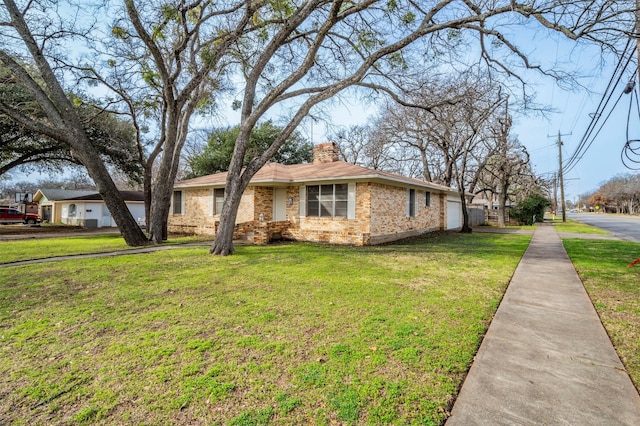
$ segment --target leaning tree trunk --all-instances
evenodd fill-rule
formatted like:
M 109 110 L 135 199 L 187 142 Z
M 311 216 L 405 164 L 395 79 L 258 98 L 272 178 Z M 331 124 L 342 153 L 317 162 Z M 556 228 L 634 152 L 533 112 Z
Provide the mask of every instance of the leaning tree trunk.
M 95 183 L 99 192 L 103 199 L 110 213 L 117 225 L 127 245 L 132 246 L 141 246 L 147 243 L 146 237 L 133 217 L 103 162 L 88 140 L 83 129 L 76 129 L 73 133 L 72 141 L 73 154 L 85 167 L 89 175 Z
M 25 18 L 14 1 L 5 1 L 4 3 L 11 21 L 10 23 L 24 42 L 33 60 L 48 91 L 44 90 L 43 86 L 36 83 L 23 67 L 1 50 L 4 62 L 32 94 L 46 114 L 51 126 L 45 126 L 50 133 L 48 135 L 66 143 L 70 146 L 72 156 L 86 168 L 89 175 L 96 184 L 97 188 L 127 244 L 131 246 L 138 246 L 146 244 L 146 237 L 131 214 L 99 154 L 89 139 L 84 126 L 71 102 L 46 58 L 41 45 L 37 42 L 26 23 Z M 33 120 L 26 120 L 40 132 L 41 126 L 32 124 Z

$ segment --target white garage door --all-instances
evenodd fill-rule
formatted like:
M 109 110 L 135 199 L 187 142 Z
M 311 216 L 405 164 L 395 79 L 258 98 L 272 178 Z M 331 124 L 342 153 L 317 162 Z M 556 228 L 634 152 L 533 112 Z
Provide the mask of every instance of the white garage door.
M 462 227 L 462 220 L 461 203 L 462 202 L 448 199 L 447 202 L 447 229 L 457 229 Z

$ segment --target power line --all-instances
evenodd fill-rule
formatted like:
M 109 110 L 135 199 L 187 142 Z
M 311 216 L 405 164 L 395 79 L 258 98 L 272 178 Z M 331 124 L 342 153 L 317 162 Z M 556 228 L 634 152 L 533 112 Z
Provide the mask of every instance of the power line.
M 617 64 L 599 103 L 595 113 L 591 115 L 591 121 L 574 152 L 566 162 L 564 169 L 567 172 L 574 168 L 588 150 L 610 116 L 612 112 L 622 96 L 620 95 L 595 134 L 593 133 L 602 117 L 625 72 L 631 61 L 635 47 L 630 48 L 631 44 L 631 39 L 629 39 L 624 49 L 623 54 Z
M 568 164 L 564 167 L 567 173 L 575 168 L 578 162 L 582 159 L 584 155 L 591 146 L 600 133 L 617 106 L 621 99 L 624 94 L 622 91 L 615 102 L 613 106 L 609 111 L 604 120 L 600 125 L 596 133 L 592 136 L 590 141 L 582 151 L 579 157 L 576 157 L 577 149 L 574 153 L 572 157 L 573 162 L 568 162 Z M 590 130 L 593 131 L 593 129 Z

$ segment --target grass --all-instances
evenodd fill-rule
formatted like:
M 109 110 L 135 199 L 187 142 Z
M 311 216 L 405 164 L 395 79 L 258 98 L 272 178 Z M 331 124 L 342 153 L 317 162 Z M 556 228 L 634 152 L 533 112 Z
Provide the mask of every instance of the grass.
M 123 238 L 118 234 L 97 234 L 89 236 L 67 236 L 63 238 L 34 238 L 21 240 L 2 242 L 3 254 L 0 263 L 8 263 L 25 260 L 88 253 L 97 253 L 131 249 L 137 248 L 127 246 Z M 192 237 L 173 237 L 167 241 L 167 244 L 180 244 L 202 240 L 202 238 Z
M 636 387 L 640 389 L 640 310 L 640 264 L 633 267 L 627 266 L 640 256 L 640 245 L 632 242 L 600 240 L 564 239 L 564 245 L 617 351 Z
M 610 232 L 596 227 L 585 224 L 569 219 L 564 223 L 560 220 L 553 221 L 553 224 L 557 232 L 569 233 L 590 234 L 610 234 Z
M 440 234 L 386 246 L 359 248 L 301 244 L 238 247 L 238 255 L 221 258 L 207 255 L 207 248 L 193 247 L 143 254 L 0 268 L 0 419 L 15 424 L 194 424 L 257 425 L 268 424 L 442 424 L 508 282 L 530 239 L 529 235 L 463 234 Z

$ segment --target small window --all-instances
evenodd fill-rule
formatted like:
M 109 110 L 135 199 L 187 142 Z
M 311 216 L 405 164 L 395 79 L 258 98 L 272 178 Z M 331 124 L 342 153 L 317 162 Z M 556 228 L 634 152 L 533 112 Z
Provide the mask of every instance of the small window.
M 70 204 L 68 210 L 68 217 L 76 217 L 77 212 L 77 208 L 76 204 Z
M 410 217 L 415 217 L 416 213 L 416 193 L 415 189 L 409 189 L 407 193 L 407 216 Z
M 225 192 L 224 188 L 217 188 L 219 189 L 214 189 L 213 198 L 214 198 L 213 207 L 213 214 L 215 215 L 219 215 L 221 214 L 224 201 L 224 196 Z
M 431 193 L 427 191 L 425 193 L 425 205 L 426 207 L 430 207 L 431 205 Z
M 172 202 L 173 206 L 173 214 L 175 215 L 179 215 L 183 214 L 183 196 L 182 191 L 174 191 L 173 194 L 173 198 Z

